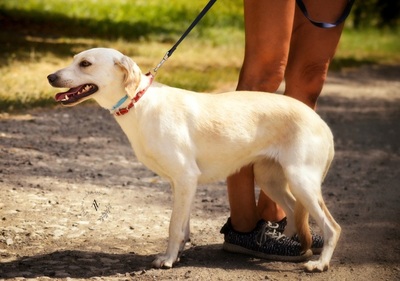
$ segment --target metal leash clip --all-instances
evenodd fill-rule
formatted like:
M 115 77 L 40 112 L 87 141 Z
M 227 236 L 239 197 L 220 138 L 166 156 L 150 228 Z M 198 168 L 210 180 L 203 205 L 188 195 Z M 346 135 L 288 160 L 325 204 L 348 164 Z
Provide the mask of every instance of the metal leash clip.
M 153 70 L 153 76 L 156 76 L 158 70 L 168 59 L 170 55 L 170 51 L 167 51 L 163 58 L 162 59 L 158 64 Z

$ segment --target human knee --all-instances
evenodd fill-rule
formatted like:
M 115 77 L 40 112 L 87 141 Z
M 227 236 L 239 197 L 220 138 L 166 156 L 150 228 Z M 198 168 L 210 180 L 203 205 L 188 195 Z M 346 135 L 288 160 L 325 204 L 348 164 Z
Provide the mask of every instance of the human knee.
M 270 92 L 275 92 L 279 87 L 283 80 L 286 66 L 286 61 L 270 62 L 261 62 L 259 61 L 255 63 L 244 63 L 240 73 L 239 81 L 237 89 L 240 90 L 261 91 Z
M 328 62 L 312 62 L 300 67 L 296 70 L 291 69 L 286 75 L 286 95 L 293 97 L 303 102 L 309 106 L 314 108 L 323 86 L 327 76 Z
M 318 87 L 322 86 L 325 81 L 327 73 L 328 66 L 328 62 L 313 62 L 303 66 L 300 70 L 300 74 L 306 85 L 313 85 L 314 87 Z

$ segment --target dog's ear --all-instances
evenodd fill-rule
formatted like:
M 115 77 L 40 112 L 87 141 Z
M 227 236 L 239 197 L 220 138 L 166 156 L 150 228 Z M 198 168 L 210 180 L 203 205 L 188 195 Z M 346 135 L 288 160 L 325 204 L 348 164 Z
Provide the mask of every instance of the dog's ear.
M 128 94 L 132 98 L 133 98 L 135 94 L 135 90 L 136 90 L 140 83 L 141 77 L 141 71 L 137 64 L 130 58 L 128 56 L 123 56 L 121 59 L 117 59 L 114 61 L 117 66 L 121 68 L 121 69 L 124 73 L 124 86 Z

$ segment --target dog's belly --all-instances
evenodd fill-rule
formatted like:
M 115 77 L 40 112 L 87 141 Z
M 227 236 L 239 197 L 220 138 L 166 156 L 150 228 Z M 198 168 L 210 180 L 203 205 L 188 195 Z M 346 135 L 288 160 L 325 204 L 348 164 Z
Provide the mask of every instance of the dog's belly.
M 210 169 L 204 170 L 200 175 L 198 179 L 198 183 L 200 184 L 204 184 L 211 183 L 226 179 L 228 176 L 233 174 L 239 170 L 240 168 L 234 167 L 236 168 L 226 169 L 217 168 L 210 167 Z
M 220 157 L 214 159 L 210 159 L 196 162 L 200 171 L 200 174 L 198 178 L 198 182 L 202 184 L 214 182 L 225 179 L 229 176 L 239 171 L 243 167 L 256 162 L 262 158 L 270 158 L 265 151 L 257 155 L 252 155 L 250 154 L 245 156 L 239 157 L 233 152 L 228 156 L 227 154 L 221 153 Z M 217 154 L 213 156 L 218 156 Z

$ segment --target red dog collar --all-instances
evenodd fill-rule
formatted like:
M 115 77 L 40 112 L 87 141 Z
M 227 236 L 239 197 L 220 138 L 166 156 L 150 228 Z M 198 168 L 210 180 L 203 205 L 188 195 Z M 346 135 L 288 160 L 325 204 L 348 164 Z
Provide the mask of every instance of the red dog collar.
M 139 100 L 144 94 L 150 86 L 151 85 L 154 78 L 154 75 L 149 72 L 145 75 L 150 77 L 150 81 L 149 84 L 145 88 L 138 92 L 128 105 L 125 107 L 117 109 L 114 113 L 117 116 L 121 116 L 127 114 L 132 107 L 133 109 L 135 102 L 136 104 Z

